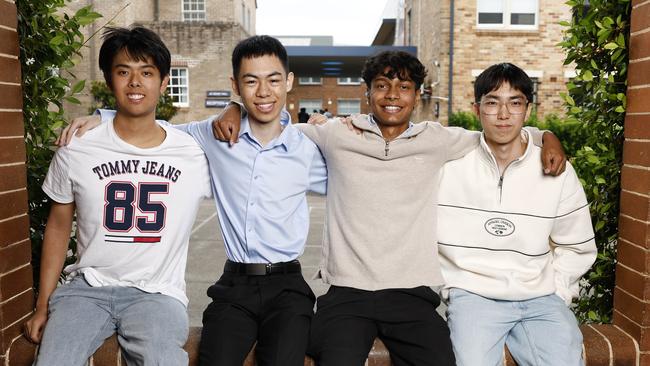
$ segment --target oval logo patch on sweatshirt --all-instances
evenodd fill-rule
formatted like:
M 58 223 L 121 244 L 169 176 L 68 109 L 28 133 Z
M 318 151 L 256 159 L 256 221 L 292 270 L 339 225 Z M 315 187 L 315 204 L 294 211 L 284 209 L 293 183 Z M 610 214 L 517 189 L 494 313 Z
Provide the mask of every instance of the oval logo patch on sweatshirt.
M 494 218 L 487 220 L 484 226 L 487 232 L 495 236 L 507 236 L 512 234 L 515 230 L 515 225 L 510 221 L 504 218 Z

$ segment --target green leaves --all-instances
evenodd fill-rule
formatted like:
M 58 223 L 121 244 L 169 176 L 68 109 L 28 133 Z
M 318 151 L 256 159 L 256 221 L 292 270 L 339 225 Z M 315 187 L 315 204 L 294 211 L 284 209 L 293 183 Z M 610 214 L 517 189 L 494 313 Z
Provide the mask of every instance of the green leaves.
M 610 322 L 612 313 L 614 278 L 618 222 L 622 139 L 626 97 L 630 8 L 629 0 L 610 1 L 602 0 L 591 0 L 587 8 L 585 0 L 576 0 L 567 2 L 572 8 L 572 19 L 565 31 L 564 39 L 560 44 L 567 54 L 565 64 L 573 63 L 579 75 L 568 85 L 568 92 L 565 99 L 569 117 L 579 122 L 585 135 L 572 163 L 583 183 L 589 202 L 599 252 L 596 262 L 581 283 L 581 296 L 573 310 L 582 322 Z
M 25 126 L 25 139 L 27 155 L 27 182 L 29 198 L 30 234 L 32 244 L 34 275 L 34 283 L 38 284 L 38 278 L 41 248 L 46 219 L 49 212 L 49 200 L 40 188 L 42 184 L 54 152 L 52 145 L 57 131 L 66 123 L 62 106 L 64 101 L 81 104 L 75 95 L 83 91 L 86 82 L 80 81 L 71 87 L 68 78 L 76 57 L 80 57 L 80 52 L 84 39 L 81 29 L 101 16 L 87 7 L 80 9 L 73 15 L 64 13 L 67 0 L 17 0 L 19 42 L 22 71 L 23 99 L 23 111 Z M 76 243 L 73 236 L 70 241 L 70 247 L 75 254 Z M 74 261 L 74 253 L 67 261 Z

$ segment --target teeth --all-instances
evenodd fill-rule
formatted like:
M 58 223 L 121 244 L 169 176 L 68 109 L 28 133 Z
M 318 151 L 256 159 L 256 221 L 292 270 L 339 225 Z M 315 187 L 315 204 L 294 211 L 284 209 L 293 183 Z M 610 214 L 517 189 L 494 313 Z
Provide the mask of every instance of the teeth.
M 384 108 L 389 111 L 398 111 L 402 108 L 398 106 L 385 106 Z
M 266 104 L 256 104 L 257 108 L 263 111 L 270 111 L 273 107 L 273 103 L 268 103 Z
M 144 95 L 142 94 L 128 94 L 127 97 L 132 100 L 139 100 L 144 98 Z

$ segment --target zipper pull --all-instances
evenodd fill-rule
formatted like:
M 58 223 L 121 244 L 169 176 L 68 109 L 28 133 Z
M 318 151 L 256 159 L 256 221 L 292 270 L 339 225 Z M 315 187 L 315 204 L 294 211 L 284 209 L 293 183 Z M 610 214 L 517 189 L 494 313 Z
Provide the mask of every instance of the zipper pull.
M 386 158 L 388 156 L 389 148 L 389 141 L 387 140 L 385 140 L 385 154 Z
M 503 180 L 504 178 L 502 174 L 499 179 L 498 186 L 499 189 L 501 189 L 503 185 Z

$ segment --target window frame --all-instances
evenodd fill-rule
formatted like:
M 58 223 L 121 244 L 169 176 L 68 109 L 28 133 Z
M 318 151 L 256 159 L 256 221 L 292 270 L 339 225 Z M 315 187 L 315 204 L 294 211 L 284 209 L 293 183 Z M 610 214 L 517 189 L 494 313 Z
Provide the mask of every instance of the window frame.
M 361 113 L 361 99 L 359 98 L 337 98 L 337 115 L 350 115 L 356 113 Z M 342 101 L 347 102 L 356 102 L 358 107 L 358 110 L 350 113 L 343 113 L 341 110 L 341 103 Z
M 337 77 L 337 85 L 361 85 L 362 81 L 362 78 L 360 77 Z M 353 81 L 350 79 L 358 79 L 358 81 Z M 341 79 L 348 79 L 345 81 L 341 81 Z
M 190 103 L 190 93 L 189 68 L 184 66 L 173 66 L 170 68 L 169 81 L 167 90 L 172 98 L 175 96 L 183 96 L 183 93 L 177 94 L 172 93 L 171 88 L 173 87 L 180 88 L 185 90 L 186 102 L 178 102 L 174 101 L 173 105 L 180 108 L 185 108 L 189 107 Z M 181 78 L 180 76 L 173 76 L 173 70 L 185 70 L 185 74 L 184 76 L 185 80 L 185 84 L 172 84 L 173 80 L 177 80 Z
M 475 24 L 478 30 L 535 30 L 539 29 L 539 24 L 540 4 L 539 0 L 530 0 L 535 2 L 535 22 L 533 25 L 511 24 L 511 5 L 513 1 L 522 1 L 520 0 L 501 0 L 503 5 L 503 18 L 502 23 L 497 24 L 481 23 L 479 21 L 479 2 L 482 0 L 476 0 L 476 20 Z
M 298 100 L 298 111 L 299 109 L 304 107 L 306 108 L 306 112 L 310 114 L 314 112 L 313 111 L 315 108 L 318 112 L 319 111 L 323 109 L 323 99 L 313 98 L 304 98 Z M 318 108 L 308 107 L 310 108 L 308 108 L 302 105 L 304 101 L 309 101 L 314 102 L 319 100 L 320 104 Z
M 318 76 L 307 76 L 305 77 L 298 77 L 298 81 L 299 85 L 322 85 L 322 77 Z M 313 81 L 314 78 L 318 78 L 318 82 Z M 310 80 L 305 80 L 305 79 L 309 79 Z
M 205 21 L 207 13 L 206 10 L 206 0 L 181 0 L 181 17 L 183 22 L 196 22 Z M 203 10 L 185 10 L 185 4 L 187 4 L 191 7 L 192 4 L 203 4 Z M 199 15 L 198 17 L 194 17 L 194 15 Z

